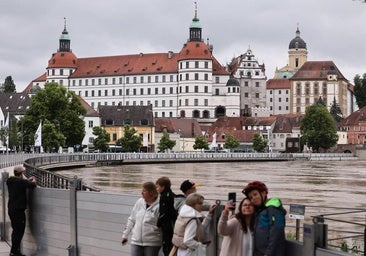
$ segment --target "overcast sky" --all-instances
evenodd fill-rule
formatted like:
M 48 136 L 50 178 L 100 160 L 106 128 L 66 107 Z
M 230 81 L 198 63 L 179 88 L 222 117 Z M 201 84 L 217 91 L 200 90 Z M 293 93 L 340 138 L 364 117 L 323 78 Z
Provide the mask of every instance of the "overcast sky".
M 89 57 L 175 51 L 179 52 L 189 36 L 188 32 L 194 13 L 194 0 L 107 0 L 103 1 L 81 0 L 65 0 L 61 1 L 43 0 L 1 0 L 0 7 L 0 83 L 4 82 L 6 76 L 12 76 L 19 92 L 23 90 L 31 81 L 44 73 L 51 55 L 58 50 L 60 36 L 64 25 L 64 17 L 67 17 L 67 27 L 71 40 L 71 47 L 76 57 Z M 288 63 L 288 44 L 294 37 L 298 23 L 302 38 L 307 43 L 308 53 L 308 60 L 332 60 L 348 80 L 353 83 L 354 75 L 366 73 L 366 4 L 356 0 L 202 0 L 198 0 L 198 16 L 203 29 L 202 34 L 204 39 L 208 38 L 214 47 L 214 55 L 223 66 L 234 57 L 244 53 L 250 47 L 259 62 L 266 64 L 266 76 L 272 79 L 276 67 L 281 68 Z

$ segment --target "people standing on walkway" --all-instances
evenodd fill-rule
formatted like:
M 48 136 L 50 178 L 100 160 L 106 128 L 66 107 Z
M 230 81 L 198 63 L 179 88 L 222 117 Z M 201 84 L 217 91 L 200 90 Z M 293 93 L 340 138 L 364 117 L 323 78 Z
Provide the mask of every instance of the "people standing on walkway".
M 254 207 L 249 198 L 244 198 L 239 205 L 238 212 L 229 219 L 229 215 L 233 207 L 232 203 L 228 202 L 222 212 L 218 225 L 218 233 L 223 236 L 223 239 L 221 247 L 220 256 L 253 256 L 253 238 Z
M 286 211 L 283 207 L 281 200 L 277 198 L 268 198 L 268 189 L 266 185 L 259 181 L 254 181 L 249 183 L 244 187 L 243 192 L 252 202 L 255 208 L 254 237 L 254 256 L 285 256 L 285 219 Z
M 184 180 L 186 181 L 183 181 L 180 187 L 180 189 L 183 193 L 183 196 L 182 194 L 178 195 L 176 195 L 174 202 L 174 206 L 178 214 L 181 208 L 185 203 L 186 197 L 191 194 L 197 192 L 196 189 L 199 184 L 197 183 L 195 183 L 189 180 Z
M 25 231 L 26 223 L 26 218 L 25 211 L 27 207 L 27 189 L 36 188 L 36 180 L 33 176 L 27 179 L 22 176 L 25 170 L 23 166 L 15 166 L 13 172 L 14 172 L 14 176 L 9 177 L 6 182 L 8 189 L 9 196 L 8 205 L 8 214 L 11 222 L 12 232 L 11 238 L 12 242 L 10 254 L 12 256 L 22 256 L 21 249 L 21 242 Z
M 135 204 L 127 221 L 125 229 L 122 236 L 122 244 L 125 244 L 128 240 L 129 233 L 131 233 L 131 256 L 158 256 L 161 245 L 161 240 L 162 238 L 160 230 L 156 224 L 159 217 L 159 204 L 158 195 L 155 184 L 152 182 L 145 182 L 142 186 L 142 198 L 138 199 Z
M 206 256 L 206 246 L 209 242 L 205 234 L 210 224 L 212 218 L 212 214 L 216 207 L 216 204 L 210 206 L 209 212 L 206 217 L 201 213 L 203 208 L 204 198 L 203 196 L 197 193 L 191 193 L 187 198 L 184 205 L 183 205 L 179 214 L 174 228 L 173 243 L 177 248 L 177 256 L 184 256 L 190 253 L 192 253 L 188 255 L 202 256 Z
M 167 177 L 160 177 L 156 182 L 157 191 L 160 195 L 159 206 L 159 217 L 157 222 L 157 226 L 161 229 L 162 235 L 162 242 L 163 252 L 165 256 L 168 256 L 170 251 L 172 247 L 172 241 L 174 225 L 177 217 L 177 212 L 174 207 L 174 198 L 175 196 L 171 189 L 171 180 Z

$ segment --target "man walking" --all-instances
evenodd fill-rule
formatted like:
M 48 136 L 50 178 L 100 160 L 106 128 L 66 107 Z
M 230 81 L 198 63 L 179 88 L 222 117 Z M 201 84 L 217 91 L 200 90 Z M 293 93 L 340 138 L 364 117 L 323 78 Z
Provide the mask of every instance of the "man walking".
M 26 221 L 25 210 L 27 207 L 27 188 L 36 188 L 36 181 L 35 177 L 31 177 L 28 179 L 23 178 L 23 173 L 25 170 L 23 166 L 16 166 L 14 169 L 14 176 L 9 177 L 6 183 L 7 183 L 9 196 L 8 205 L 8 214 L 10 218 L 12 229 L 12 236 L 11 234 L 12 244 L 10 254 L 10 256 L 24 256 L 21 252 L 20 247 L 23 236 L 25 231 Z

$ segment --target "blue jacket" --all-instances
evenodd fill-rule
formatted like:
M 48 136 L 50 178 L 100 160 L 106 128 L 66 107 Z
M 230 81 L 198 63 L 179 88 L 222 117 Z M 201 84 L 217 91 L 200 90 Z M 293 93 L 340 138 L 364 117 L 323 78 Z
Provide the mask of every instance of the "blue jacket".
M 283 207 L 280 199 L 276 198 L 270 198 L 262 208 L 258 209 L 255 214 L 254 231 L 254 256 L 261 256 L 265 255 L 270 256 L 285 256 L 285 219 L 286 211 Z

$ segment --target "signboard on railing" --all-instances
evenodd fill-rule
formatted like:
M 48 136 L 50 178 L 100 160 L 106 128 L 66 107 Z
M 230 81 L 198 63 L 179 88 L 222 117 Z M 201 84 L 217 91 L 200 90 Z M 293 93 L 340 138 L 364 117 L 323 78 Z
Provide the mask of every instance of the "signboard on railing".
M 305 205 L 294 204 L 290 204 L 289 214 L 289 218 L 296 219 L 304 219 L 305 213 Z

